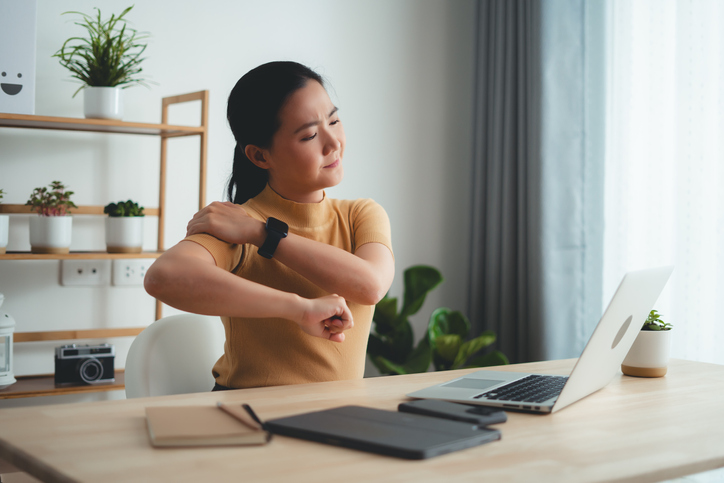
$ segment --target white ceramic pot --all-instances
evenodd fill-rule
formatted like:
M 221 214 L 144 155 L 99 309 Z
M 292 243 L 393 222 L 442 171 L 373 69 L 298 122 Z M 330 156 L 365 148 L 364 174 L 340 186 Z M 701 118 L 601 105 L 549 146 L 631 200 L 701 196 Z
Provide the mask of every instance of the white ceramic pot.
M 30 218 L 30 236 L 31 252 L 36 253 L 47 253 L 58 254 L 69 253 L 69 248 L 71 243 L 72 225 L 72 216 L 34 216 Z
M 143 222 L 145 217 L 140 216 L 122 217 L 112 217 L 108 216 L 106 220 L 106 243 L 108 253 L 139 253 L 142 251 L 143 239 Z
M 6 248 L 8 244 L 9 230 L 9 215 L 0 215 L 0 254 L 6 253 Z
M 641 330 L 623 362 L 621 368 L 622 372 L 627 375 L 641 377 L 661 377 L 666 375 L 670 352 L 672 337 L 672 330 L 656 331 Z
M 110 119 L 121 120 L 123 116 L 123 102 L 122 89 L 119 87 L 87 87 L 83 89 L 84 97 L 84 114 L 86 118 L 95 119 Z
M 0 310 L 0 389 L 3 389 L 16 382 L 13 373 L 13 333 L 16 325 L 14 319 L 8 314 Z M 4 300 L 4 295 L 0 293 L 0 307 Z

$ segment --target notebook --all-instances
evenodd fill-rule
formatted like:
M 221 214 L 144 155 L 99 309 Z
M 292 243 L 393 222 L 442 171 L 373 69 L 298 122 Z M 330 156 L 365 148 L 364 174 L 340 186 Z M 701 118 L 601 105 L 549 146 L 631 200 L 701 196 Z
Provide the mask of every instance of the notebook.
M 263 426 L 273 433 L 288 436 L 390 456 L 411 459 L 424 459 L 483 444 L 500 439 L 501 435 L 499 431 L 493 429 L 481 428 L 473 424 L 420 415 L 355 406 L 345 406 L 336 408 L 267 421 Z
M 559 376 L 483 370 L 408 394 L 409 398 L 436 399 L 538 413 L 551 413 L 559 410 L 606 386 L 620 370 L 620 366 L 673 271 L 673 267 L 662 267 L 627 273 L 623 279 L 569 376 Z M 529 393 L 530 385 L 534 391 Z
M 266 444 L 272 436 L 257 423 L 239 406 L 226 405 L 223 409 L 219 406 L 155 406 L 146 408 L 146 416 L 149 435 L 152 445 L 158 447 L 191 446 L 246 445 L 255 445 Z

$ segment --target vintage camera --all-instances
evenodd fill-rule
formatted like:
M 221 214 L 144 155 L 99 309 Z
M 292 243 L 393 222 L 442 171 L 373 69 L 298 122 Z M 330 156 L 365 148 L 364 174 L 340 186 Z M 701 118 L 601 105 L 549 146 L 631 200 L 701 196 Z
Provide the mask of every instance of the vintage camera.
M 55 362 L 55 385 L 78 384 L 96 384 L 114 382 L 114 369 L 115 349 L 111 344 L 81 345 L 72 344 L 56 347 Z

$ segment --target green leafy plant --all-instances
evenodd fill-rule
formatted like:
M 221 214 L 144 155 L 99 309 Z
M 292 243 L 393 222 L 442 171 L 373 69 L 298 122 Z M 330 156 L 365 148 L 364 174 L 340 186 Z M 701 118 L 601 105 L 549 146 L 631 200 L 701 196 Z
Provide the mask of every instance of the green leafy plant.
M 73 95 L 73 97 L 84 88 L 88 86 L 101 87 L 130 86 L 136 84 L 148 86 L 145 79 L 137 76 L 142 72 L 141 63 L 146 59 L 141 57 L 148 44 L 140 42 L 150 36 L 145 33 L 140 33 L 127 26 L 126 15 L 134 6 L 126 8 L 118 17 L 114 14 L 108 19 L 103 20 L 100 8 L 95 8 L 97 15 L 93 16 L 75 11 L 64 12 L 63 15 L 69 14 L 80 15 L 80 20 L 74 23 L 86 29 L 88 37 L 72 37 L 65 41 L 62 46 L 53 56 L 59 58 L 60 64 L 70 70 L 73 78 L 80 80 L 83 84 Z
M 2 200 L 4 196 L 4 190 L 2 189 L 0 189 L 0 203 L 2 203 Z
M 402 307 L 398 313 L 398 299 L 387 296 L 378 303 L 373 318 L 374 327 L 370 335 L 367 352 L 372 362 L 382 374 L 401 374 L 426 372 L 432 362 L 436 370 L 442 370 L 508 364 L 507 357 L 497 350 L 482 354 L 481 351 L 495 342 L 497 336 L 491 331 L 487 331 L 475 338 L 466 341 L 470 330 L 470 321 L 460 312 L 445 308 L 438 308 L 431 314 L 426 333 L 415 347 L 413 333 L 409 318 L 420 310 L 428 293 L 444 281 L 438 269 L 428 266 L 421 265 L 408 268 L 404 273 L 404 290 Z
M 144 207 L 139 206 L 137 203 L 130 200 L 124 201 L 120 201 L 117 203 L 110 203 L 104 207 L 104 213 L 108 214 L 111 217 L 135 217 L 144 216 Z
M 31 206 L 31 210 L 35 211 L 42 216 L 65 216 L 70 214 L 69 209 L 78 207 L 69 199 L 75 193 L 72 191 L 66 191 L 66 187 L 59 181 L 54 181 L 47 187 L 41 187 L 35 188 L 26 204 Z
M 642 330 L 653 331 L 663 331 L 670 330 L 674 327 L 672 324 L 665 322 L 659 318 L 662 316 L 655 310 L 652 309 L 643 325 Z

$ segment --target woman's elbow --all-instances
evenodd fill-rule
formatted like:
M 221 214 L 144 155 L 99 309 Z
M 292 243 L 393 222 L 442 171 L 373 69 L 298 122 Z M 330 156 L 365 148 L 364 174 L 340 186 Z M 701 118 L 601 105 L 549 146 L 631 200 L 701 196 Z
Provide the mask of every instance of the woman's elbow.
M 378 281 L 372 281 L 362 288 L 360 295 L 360 303 L 364 305 L 376 305 L 379 301 L 383 299 L 389 289 L 389 287 Z
M 150 266 L 144 278 L 144 288 L 148 294 L 157 299 L 162 299 L 164 295 L 164 289 L 168 287 L 168 282 L 169 278 L 167 272 L 162 265 L 157 261 Z

